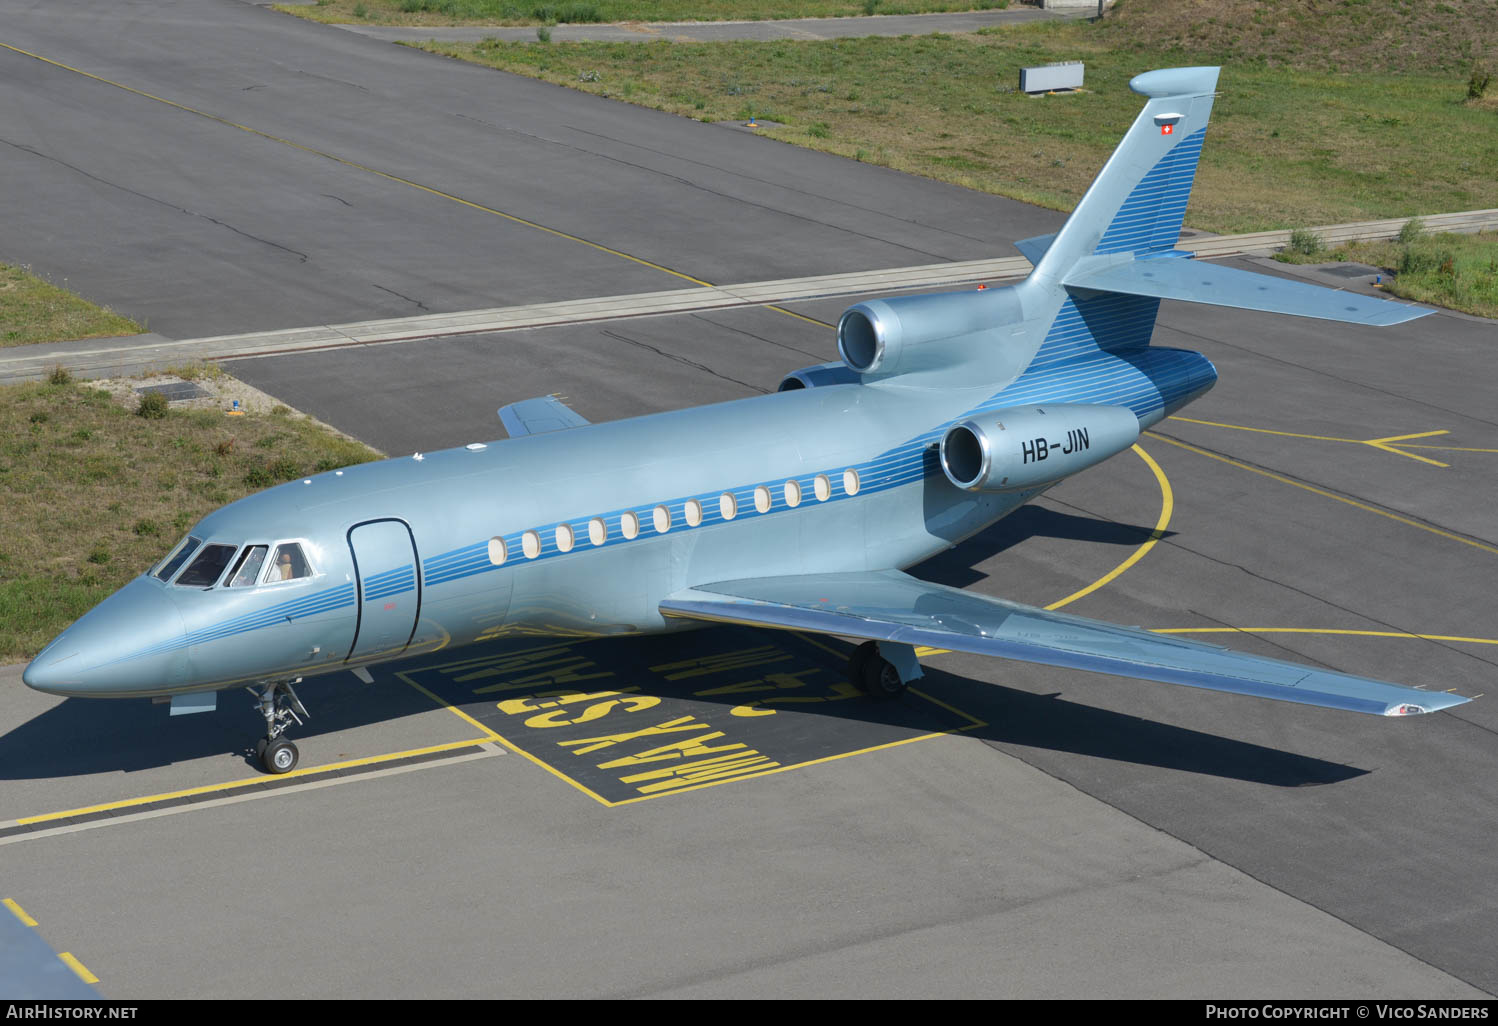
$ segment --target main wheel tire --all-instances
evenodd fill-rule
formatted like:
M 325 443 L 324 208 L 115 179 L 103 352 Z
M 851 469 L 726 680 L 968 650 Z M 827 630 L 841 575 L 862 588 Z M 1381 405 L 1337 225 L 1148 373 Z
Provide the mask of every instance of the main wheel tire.
M 257 760 L 263 762 L 266 748 L 269 744 L 269 738 L 262 738 L 257 740 L 255 751 Z
M 878 658 L 877 642 L 871 641 L 866 641 L 855 648 L 849 657 L 848 666 L 848 676 L 851 683 L 859 689 L 865 689 L 865 669 L 868 662 L 872 659 Z
M 863 666 L 863 689 L 872 696 L 883 699 L 893 699 L 903 694 L 907 687 L 895 666 L 875 653 Z
M 278 740 L 267 744 L 262 754 L 262 764 L 267 772 L 274 774 L 284 774 L 295 768 L 299 757 L 298 749 L 291 741 Z

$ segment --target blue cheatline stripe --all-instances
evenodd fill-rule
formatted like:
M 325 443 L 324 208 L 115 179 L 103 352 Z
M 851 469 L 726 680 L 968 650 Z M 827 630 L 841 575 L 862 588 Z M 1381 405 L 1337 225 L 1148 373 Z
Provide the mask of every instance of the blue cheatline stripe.
M 971 410 L 854 466 L 823 470 L 830 484 L 828 503 L 848 499 L 842 471 L 852 468 L 858 475 L 860 496 L 913 484 L 936 471 L 930 448 L 953 424 L 976 415 L 1010 406 L 1054 402 L 1124 405 L 1143 418 L 1211 382 L 1216 373 L 1199 353 L 1148 347 L 1159 300 L 1103 293 L 1086 299 L 1066 298 L 1029 368 L 1019 378 Z M 356 593 L 352 583 L 202 629 L 125 658 L 169 651 L 352 605 Z M 490 561 L 487 537 L 428 558 L 422 565 L 423 582 L 430 588 L 497 569 Z M 566 555 L 555 544 L 556 527 L 564 523 L 573 528 L 574 553 L 595 549 L 588 535 L 589 516 L 532 527 L 542 542 L 537 557 L 527 560 L 523 554 L 521 530 L 502 535 L 508 555 L 504 566 Z M 737 500 L 737 518 L 778 514 L 788 510 L 782 478 L 726 489 Z M 685 506 L 693 498 L 701 504 L 701 527 L 725 523 L 719 504 L 720 490 L 667 500 L 672 532 L 694 529 L 686 523 Z M 365 580 L 365 601 L 375 601 L 416 587 L 416 569 L 411 564 L 376 573 Z M 625 544 L 620 519 L 628 512 L 639 517 L 639 541 L 656 537 L 652 505 L 611 510 L 600 515 L 606 526 L 605 546 Z M 817 506 L 814 471 L 791 478 L 801 486 L 801 506 Z M 754 496 L 760 486 L 769 490 L 771 502 L 764 514 L 755 509 Z
M 1095 253 L 1137 252 L 1172 247 L 1177 242 L 1205 136 L 1204 126 L 1180 141 L 1149 171 L 1123 202 L 1099 242 Z
M 954 424 L 973 415 L 1009 406 L 1047 402 L 1093 403 L 1126 406 L 1143 418 L 1209 382 L 1215 375 L 1206 359 L 1193 352 L 1150 348 L 1146 346 L 1159 300 L 1108 295 L 1080 303 L 1069 298 L 1070 317 L 1059 316 L 1043 347 L 1061 338 L 1054 350 L 1064 345 L 1071 359 L 1030 371 L 974 409 L 853 467 L 861 479 L 858 494 L 868 494 L 911 484 L 933 472 L 930 448 Z M 498 569 L 489 561 L 487 539 L 433 557 L 424 563 L 425 583 L 430 587 Z M 590 516 L 533 527 L 542 542 L 536 558 L 523 557 L 522 531 L 501 535 L 508 554 L 504 565 L 528 563 L 566 554 L 555 545 L 555 530 L 563 523 L 573 528 L 575 553 L 594 548 L 586 533 Z M 781 478 L 728 490 L 738 500 L 738 517 L 770 515 L 787 510 Z M 678 498 L 664 503 L 671 515 L 670 531 L 690 530 L 684 519 L 685 502 L 694 498 L 702 504 L 702 527 L 725 522 L 717 504 L 722 491 Z M 651 505 L 601 513 L 607 528 L 606 546 L 625 543 L 620 527 L 621 516 L 633 512 L 640 520 L 639 540 L 655 536 Z M 825 471 L 832 486 L 828 502 L 850 498 L 843 485 L 842 467 Z M 821 504 L 814 495 L 814 472 L 793 478 L 801 485 L 803 506 Z M 766 513 L 758 513 L 752 502 L 758 486 L 768 487 L 772 501 Z M 1100 348 L 1092 327 L 1111 333 L 1107 350 Z M 1141 341 L 1126 350 L 1115 340 L 1120 336 Z
M 364 602 L 374 601 L 412 590 L 416 587 L 415 566 L 408 564 L 403 567 L 373 575 L 365 581 Z
M 169 652 L 273 625 L 290 620 L 300 619 L 350 606 L 354 603 L 354 584 L 348 583 L 332 589 L 282 603 L 184 634 L 181 638 L 166 641 L 102 665 L 112 665 L 131 659 Z

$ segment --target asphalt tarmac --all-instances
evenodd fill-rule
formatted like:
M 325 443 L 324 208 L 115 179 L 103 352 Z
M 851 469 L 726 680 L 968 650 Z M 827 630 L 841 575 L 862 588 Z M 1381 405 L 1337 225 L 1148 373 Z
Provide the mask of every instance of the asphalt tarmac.
M 880 707 L 840 690 L 841 642 L 726 628 L 666 638 L 449 653 L 303 687 L 313 718 L 296 736 L 308 776 L 270 783 L 251 764 L 259 723 L 247 696 L 226 692 L 216 713 L 173 720 L 148 703 L 60 702 L 20 687 L 18 667 L 0 674 L 0 830 L 5 896 L 24 907 L 49 945 L 82 961 L 106 997 L 571 996 L 1151 996 L 1440 997 L 1498 993 L 1492 828 L 1498 804 L 1491 697 L 1433 717 L 1391 721 L 953 654 L 932 655 L 917 693 Z M 740 281 L 991 256 L 1058 223 L 1058 215 L 394 48 L 227 0 L 89 8 L 3 2 L 9 45 L 225 120 L 218 121 L 9 50 L 3 51 L 6 252 L 175 337 L 415 313 L 405 295 L 436 311 L 675 287 L 683 280 L 620 253 L 708 281 Z M 1382 331 L 1167 303 L 1154 341 L 1206 352 L 1222 375 L 1216 390 L 1140 442 L 1161 470 L 1124 453 L 916 572 L 928 578 L 1044 606 L 1104 582 L 1064 606 L 1077 614 L 1154 628 L 1226 631 L 1197 639 L 1474 696 L 1491 690 L 1497 655 L 1491 584 L 1498 551 L 1498 426 L 1486 373 L 1498 334 L 1491 323 L 1444 313 Z M 660 317 L 233 362 L 231 373 L 393 454 L 498 437 L 497 405 L 554 391 L 598 421 L 773 390 L 784 371 L 834 357 L 830 323 L 841 302 Z M 660 717 L 690 715 L 758 761 L 714 780 L 642 776 L 640 762 L 583 758 L 509 703 L 583 679 L 660 698 Z M 610 248 L 611 253 L 462 205 L 456 196 Z M 1114 574 L 1163 521 L 1163 537 L 1125 571 Z

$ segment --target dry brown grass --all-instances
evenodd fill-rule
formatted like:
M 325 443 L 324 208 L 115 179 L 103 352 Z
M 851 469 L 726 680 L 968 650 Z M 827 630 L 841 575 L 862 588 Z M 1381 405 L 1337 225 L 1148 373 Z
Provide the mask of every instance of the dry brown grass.
M 94 604 L 155 562 L 189 526 L 213 509 L 273 483 L 378 457 L 372 449 L 336 436 L 286 409 L 231 417 L 216 409 L 170 410 L 164 419 L 145 419 L 101 389 L 69 382 L 0 387 L 0 600 L 0 662 L 27 658 Z

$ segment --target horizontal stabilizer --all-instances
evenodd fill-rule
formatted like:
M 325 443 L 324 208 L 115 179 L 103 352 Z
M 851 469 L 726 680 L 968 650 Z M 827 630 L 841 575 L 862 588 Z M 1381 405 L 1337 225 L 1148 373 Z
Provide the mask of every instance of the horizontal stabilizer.
M 788 629 L 929 646 L 1352 711 L 1386 715 L 1425 713 L 1461 704 L 1468 699 L 1255 656 L 1032 607 L 918 580 L 898 571 L 883 571 L 751 579 L 703 585 L 676 593 L 659 604 L 662 614 L 673 617 Z
M 545 396 L 530 399 L 500 407 L 497 413 L 510 438 L 556 431 L 585 425 L 590 423 L 555 396 Z
M 1033 264 L 1038 264 L 1041 258 L 1055 240 L 1058 233 L 1053 233 L 1020 240 L 1014 243 L 1015 247 Z
M 1118 293 L 1356 323 L 1374 326 L 1389 326 L 1434 313 L 1430 308 L 1405 304 L 1189 259 L 1142 259 L 1088 271 L 1084 265 L 1066 276 L 1063 283 L 1069 288 Z

